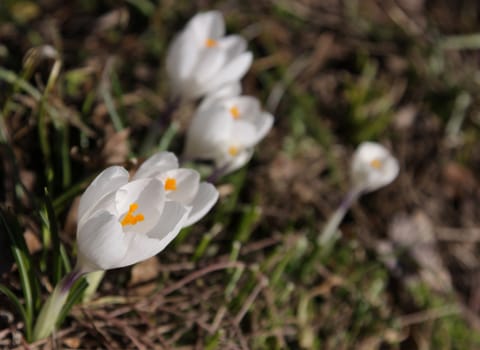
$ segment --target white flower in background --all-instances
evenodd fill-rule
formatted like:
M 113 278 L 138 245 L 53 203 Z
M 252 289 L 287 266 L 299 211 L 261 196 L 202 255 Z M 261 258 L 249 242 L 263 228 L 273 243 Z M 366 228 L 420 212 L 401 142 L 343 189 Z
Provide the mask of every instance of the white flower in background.
M 154 256 L 161 251 L 174 239 L 186 222 L 189 212 L 189 208 L 179 202 L 167 200 L 165 185 L 159 179 L 151 178 L 134 180 L 129 182 L 129 174 L 123 167 L 113 166 L 106 169 L 91 183 L 82 196 L 79 204 L 77 233 L 78 253 L 77 269 L 83 273 L 101 270 L 106 270 L 130 265 Z
M 331 216 L 321 233 L 317 238 L 317 242 L 324 250 L 324 254 L 328 253 L 333 245 L 334 240 L 339 236 L 338 228 L 345 215 L 352 205 L 362 194 L 376 190 L 391 183 L 397 176 L 399 172 L 399 166 L 398 162 L 385 147 L 380 144 L 373 142 L 362 142 L 354 152 L 351 167 L 352 187 L 338 208 Z
M 217 168 L 226 173 L 236 170 L 246 164 L 252 156 L 254 146 L 263 139 L 273 125 L 273 116 L 269 113 L 262 110 L 259 102 L 256 98 L 249 96 L 236 96 L 223 98 L 207 98 L 200 106 L 194 116 L 186 135 L 186 143 L 184 155 L 187 159 L 198 159 L 213 160 Z
M 351 168 L 351 174 L 354 190 L 365 193 L 373 191 L 389 184 L 397 177 L 399 170 L 399 166 L 398 162 L 385 147 L 380 144 L 373 142 L 363 142 L 358 147 L 354 153 Z
M 174 39 L 168 50 L 166 62 L 167 72 L 172 83 L 174 92 L 186 99 L 194 99 L 214 92 L 226 84 L 238 82 L 245 74 L 251 65 L 253 57 L 251 52 L 246 52 L 247 44 L 245 39 L 237 35 L 225 36 L 225 24 L 222 14 L 217 10 L 196 14 L 187 24 L 185 28 Z
M 191 169 L 179 168 L 177 157 L 173 153 L 167 152 L 159 152 L 148 159 L 142 164 L 134 176 L 134 180 L 149 178 L 155 178 L 164 184 L 165 195 L 166 201 L 175 201 L 181 203 L 189 209 L 189 213 L 187 218 L 183 225 L 185 227 L 193 224 L 202 218 L 211 209 L 218 199 L 218 192 L 212 184 L 205 182 L 200 182 L 200 176 L 198 172 Z

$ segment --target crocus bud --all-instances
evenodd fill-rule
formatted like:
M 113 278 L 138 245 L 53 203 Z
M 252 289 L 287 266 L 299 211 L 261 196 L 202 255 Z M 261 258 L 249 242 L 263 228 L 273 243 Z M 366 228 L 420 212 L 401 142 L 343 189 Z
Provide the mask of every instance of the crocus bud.
M 83 273 L 99 270 L 106 270 L 130 265 L 149 258 L 160 252 L 174 239 L 186 222 L 189 212 L 189 208 L 179 202 L 167 200 L 164 185 L 160 180 L 153 178 L 148 178 L 129 181 L 129 174 L 124 168 L 117 166 L 112 166 L 103 171 L 90 185 L 82 195 L 79 206 L 77 235 L 78 253 L 77 269 Z
M 391 183 L 397 177 L 399 170 L 398 162 L 385 147 L 380 144 L 373 142 L 362 142 L 354 152 L 351 167 L 352 187 L 338 208 L 332 215 L 317 239 L 317 244 L 323 248 L 325 254 L 329 252 L 336 237 L 338 237 L 338 228 L 345 215 L 352 205 L 362 194 L 376 190 Z
M 351 167 L 351 176 L 353 184 L 353 190 L 360 193 L 371 192 L 389 184 L 397 177 L 399 170 L 399 166 L 398 162 L 385 147 L 380 144 L 373 142 L 363 142 L 358 147 L 353 156 L 353 159 Z
M 263 139 L 273 125 L 273 116 L 269 113 L 261 110 L 260 104 L 256 98 L 249 96 L 236 96 L 223 98 L 207 98 L 200 106 L 195 114 L 187 132 L 184 156 L 188 159 L 200 159 L 213 160 L 217 168 L 222 168 L 224 173 L 231 172 L 245 165 L 251 158 L 254 146 Z
M 140 166 L 133 178 L 135 180 L 149 178 L 154 178 L 162 182 L 164 187 L 166 200 L 179 202 L 187 208 L 189 212 L 187 218 L 183 223 L 183 227 L 191 225 L 199 220 L 211 209 L 218 199 L 218 192 L 212 184 L 205 182 L 200 182 L 200 176 L 198 172 L 194 170 L 183 168 L 179 168 L 178 161 L 175 155 L 169 152 L 159 152 L 148 159 Z
M 253 58 L 252 53 L 246 51 L 247 45 L 245 39 L 237 35 L 225 36 L 225 24 L 222 14 L 217 10 L 196 14 L 187 24 L 185 28 L 174 39 L 168 50 L 166 62 L 167 72 L 172 83 L 175 94 L 187 99 L 195 99 L 214 92 L 224 85 L 237 82 L 242 78 L 249 68 Z

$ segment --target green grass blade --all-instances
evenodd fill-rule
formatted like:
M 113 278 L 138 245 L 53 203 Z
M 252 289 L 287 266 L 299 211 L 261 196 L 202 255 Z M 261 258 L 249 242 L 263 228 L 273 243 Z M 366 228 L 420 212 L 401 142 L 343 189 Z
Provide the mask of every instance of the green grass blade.
M 25 324 L 25 330 L 26 334 L 25 335 L 27 340 L 31 339 L 31 335 L 32 325 L 31 323 L 32 319 L 28 317 L 28 316 L 24 307 L 20 301 L 14 293 L 4 285 L 0 283 L 0 292 L 7 296 L 8 299 L 13 303 L 23 320 Z
M 58 229 L 57 222 L 52 200 L 51 199 L 48 191 L 45 187 L 45 198 L 44 202 L 47 215 L 47 226 L 50 237 L 52 253 L 53 277 L 53 284 L 56 285 L 61 279 L 63 275 L 63 261 L 61 256 L 60 247 L 61 243 L 60 241 Z
M 2 211 L 0 211 L 0 221 L 4 228 L 4 232 L 7 232 L 12 245 L 11 248 L 12 254 L 18 267 L 21 286 L 25 301 L 25 310 L 26 320 L 25 324 L 26 332 L 26 337 L 31 335 L 33 316 L 36 310 L 40 305 L 40 290 L 38 281 L 33 273 L 33 266 L 31 262 L 31 258 L 22 233 L 16 235 L 10 228 Z

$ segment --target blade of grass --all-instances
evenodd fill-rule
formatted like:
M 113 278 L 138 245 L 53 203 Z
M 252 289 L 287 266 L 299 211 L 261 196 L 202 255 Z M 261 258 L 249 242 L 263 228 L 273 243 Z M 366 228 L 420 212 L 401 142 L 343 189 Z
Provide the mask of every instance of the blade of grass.
M 60 248 L 61 244 L 59 234 L 56 217 L 52 201 L 47 188 L 45 188 L 45 196 L 44 203 L 47 216 L 47 220 L 46 224 L 51 244 L 52 254 L 53 276 L 53 284 L 57 284 L 61 279 L 63 275 L 64 270 L 63 261 L 61 255 Z
M 216 235 L 222 231 L 223 227 L 223 225 L 216 223 L 209 232 L 204 235 L 193 255 L 192 260 L 194 261 L 198 261 L 205 253 L 211 241 Z
M 12 245 L 11 248 L 12 254 L 18 267 L 22 292 L 25 300 L 25 307 L 26 321 L 25 326 L 26 332 L 26 336 L 31 334 L 33 317 L 35 311 L 40 305 L 40 291 L 38 281 L 34 275 L 33 272 L 31 257 L 22 234 L 16 234 L 11 231 L 9 227 L 2 211 L 0 211 L 0 220 L 4 228 L 4 232 L 7 232 Z
M 25 324 L 25 332 L 26 332 L 25 336 L 27 340 L 32 338 L 31 337 L 31 331 L 32 329 L 31 322 L 24 307 L 20 301 L 14 293 L 4 285 L 0 283 L 0 292 L 6 295 L 9 300 L 13 303 L 19 313 Z
M 244 208 L 242 217 L 238 226 L 238 229 L 235 235 L 235 240 L 243 243 L 248 241 L 251 235 L 256 224 L 260 218 L 261 213 L 257 203 L 253 203 L 248 205 Z M 258 203 L 258 200 L 254 201 Z
M 69 129 L 67 125 L 63 125 L 60 131 L 61 135 L 61 147 L 60 151 L 61 155 L 60 157 L 62 172 L 62 189 L 66 189 L 70 187 L 72 179 L 71 168 L 71 164 L 69 151 L 70 141 L 70 134 Z
M 69 189 L 53 200 L 53 206 L 55 213 L 59 213 L 64 210 L 65 206 L 72 201 L 74 197 L 81 193 L 87 185 L 89 183 L 99 174 L 93 174 L 85 179 L 71 186 Z
M 112 96 L 112 83 L 114 83 L 113 78 L 114 80 L 113 73 L 114 59 L 110 58 L 107 62 L 105 66 L 99 88 L 100 95 L 104 101 L 106 107 L 111 120 L 114 127 L 117 132 L 124 129 L 123 121 L 116 108 L 114 100 Z
M 46 87 L 40 99 L 40 106 L 38 116 L 38 131 L 40 146 L 44 159 L 45 175 L 47 183 L 47 188 L 51 191 L 53 190 L 54 172 L 52 166 L 50 142 L 49 143 L 48 131 L 47 108 L 46 108 L 48 97 L 59 76 L 62 65 L 62 60 L 57 59 L 52 67 Z

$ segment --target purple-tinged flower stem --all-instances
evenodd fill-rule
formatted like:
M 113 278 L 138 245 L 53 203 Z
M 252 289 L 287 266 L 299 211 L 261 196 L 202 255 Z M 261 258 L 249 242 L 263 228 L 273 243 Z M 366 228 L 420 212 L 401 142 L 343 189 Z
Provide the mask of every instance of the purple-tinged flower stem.
M 350 190 L 345 196 L 343 200 L 340 205 L 330 218 L 320 235 L 318 236 L 317 243 L 320 247 L 330 246 L 335 238 L 338 236 L 338 228 L 345 215 L 355 201 L 360 196 L 361 192 L 357 190 Z
M 47 338 L 54 330 L 59 316 L 67 300 L 70 291 L 73 285 L 73 284 L 85 273 L 78 269 L 74 269 L 59 282 L 43 306 L 37 319 L 36 320 L 33 333 L 33 341 Z

